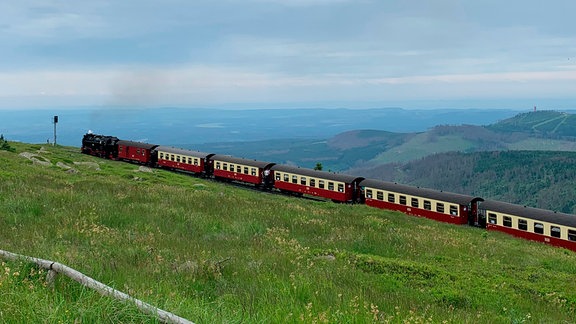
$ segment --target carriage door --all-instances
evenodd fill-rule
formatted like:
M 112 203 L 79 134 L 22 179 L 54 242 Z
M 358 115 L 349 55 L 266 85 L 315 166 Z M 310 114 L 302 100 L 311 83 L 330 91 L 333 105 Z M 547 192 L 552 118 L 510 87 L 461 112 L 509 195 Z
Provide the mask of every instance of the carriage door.
M 486 227 L 486 217 L 485 213 L 481 210 L 479 208 L 480 201 L 482 201 L 481 198 L 476 198 L 471 202 L 469 220 L 469 225 L 484 228 Z

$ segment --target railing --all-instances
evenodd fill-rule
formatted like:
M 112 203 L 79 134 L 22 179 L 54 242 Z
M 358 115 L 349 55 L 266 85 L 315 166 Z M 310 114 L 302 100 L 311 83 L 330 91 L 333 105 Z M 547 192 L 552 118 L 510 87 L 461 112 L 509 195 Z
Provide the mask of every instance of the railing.
M 78 271 L 59 263 L 55 262 L 17 254 L 0 250 L 0 256 L 7 260 L 16 261 L 21 260 L 30 262 L 48 270 L 47 279 L 48 284 L 53 284 L 57 274 L 60 273 L 78 282 L 84 286 L 95 290 L 102 295 L 112 297 L 118 300 L 135 304 L 143 312 L 157 316 L 159 320 L 165 323 L 192 324 L 194 323 L 176 315 L 153 306 L 106 285 L 87 276 Z

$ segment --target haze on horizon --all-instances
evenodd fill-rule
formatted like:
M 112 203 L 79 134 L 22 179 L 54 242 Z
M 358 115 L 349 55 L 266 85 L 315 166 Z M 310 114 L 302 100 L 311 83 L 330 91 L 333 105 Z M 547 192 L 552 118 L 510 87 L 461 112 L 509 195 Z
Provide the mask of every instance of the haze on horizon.
M 95 106 L 161 106 L 247 108 L 296 108 L 305 106 L 331 108 L 405 107 L 422 108 L 475 105 L 484 108 L 516 108 L 544 103 L 542 108 L 576 108 L 576 19 L 576 2 L 569 0 L 536 1 L 454 0 L 422 1 L 340 0 L 238 0 L 97 1 L 23 0 L 0 2 L 0 109 Z

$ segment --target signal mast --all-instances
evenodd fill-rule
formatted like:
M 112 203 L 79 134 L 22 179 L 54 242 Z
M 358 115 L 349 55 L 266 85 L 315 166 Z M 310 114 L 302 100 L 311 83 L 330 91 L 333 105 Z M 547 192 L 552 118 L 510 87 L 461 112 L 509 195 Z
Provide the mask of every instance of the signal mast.
M 56 128 L 58 121 L 58 117 L 56 114 L 53 118 L 54 130 L 54 144 L 52 145 L 56 146 L 57 144 L 57 137 Z

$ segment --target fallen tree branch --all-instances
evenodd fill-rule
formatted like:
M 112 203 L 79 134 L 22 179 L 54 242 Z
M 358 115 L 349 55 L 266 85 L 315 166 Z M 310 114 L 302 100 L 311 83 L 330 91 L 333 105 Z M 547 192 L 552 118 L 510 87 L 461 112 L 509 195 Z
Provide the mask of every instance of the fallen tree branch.
M 0 256 L 4 257 L 5 259 L 14 261 L 23 260 L 34 263 L 43 268 L 51 271 L 53 277 L 54 275 L 52 271 L 63 274 L 85 286 L 95 290 L 105 296 L 109 296 L 121 301 L 134 303 L 138 308 L 144 312 L 157 316 L 159 320 L 166 323 L 193 324 L 193 322 L 189 321 L 174 314 L 155 307 L 140 300 L 132 297 L 122 292 L 93 279 L 71 268 L 56 262 L 21 255 L 1 250 L 0 251 Z

